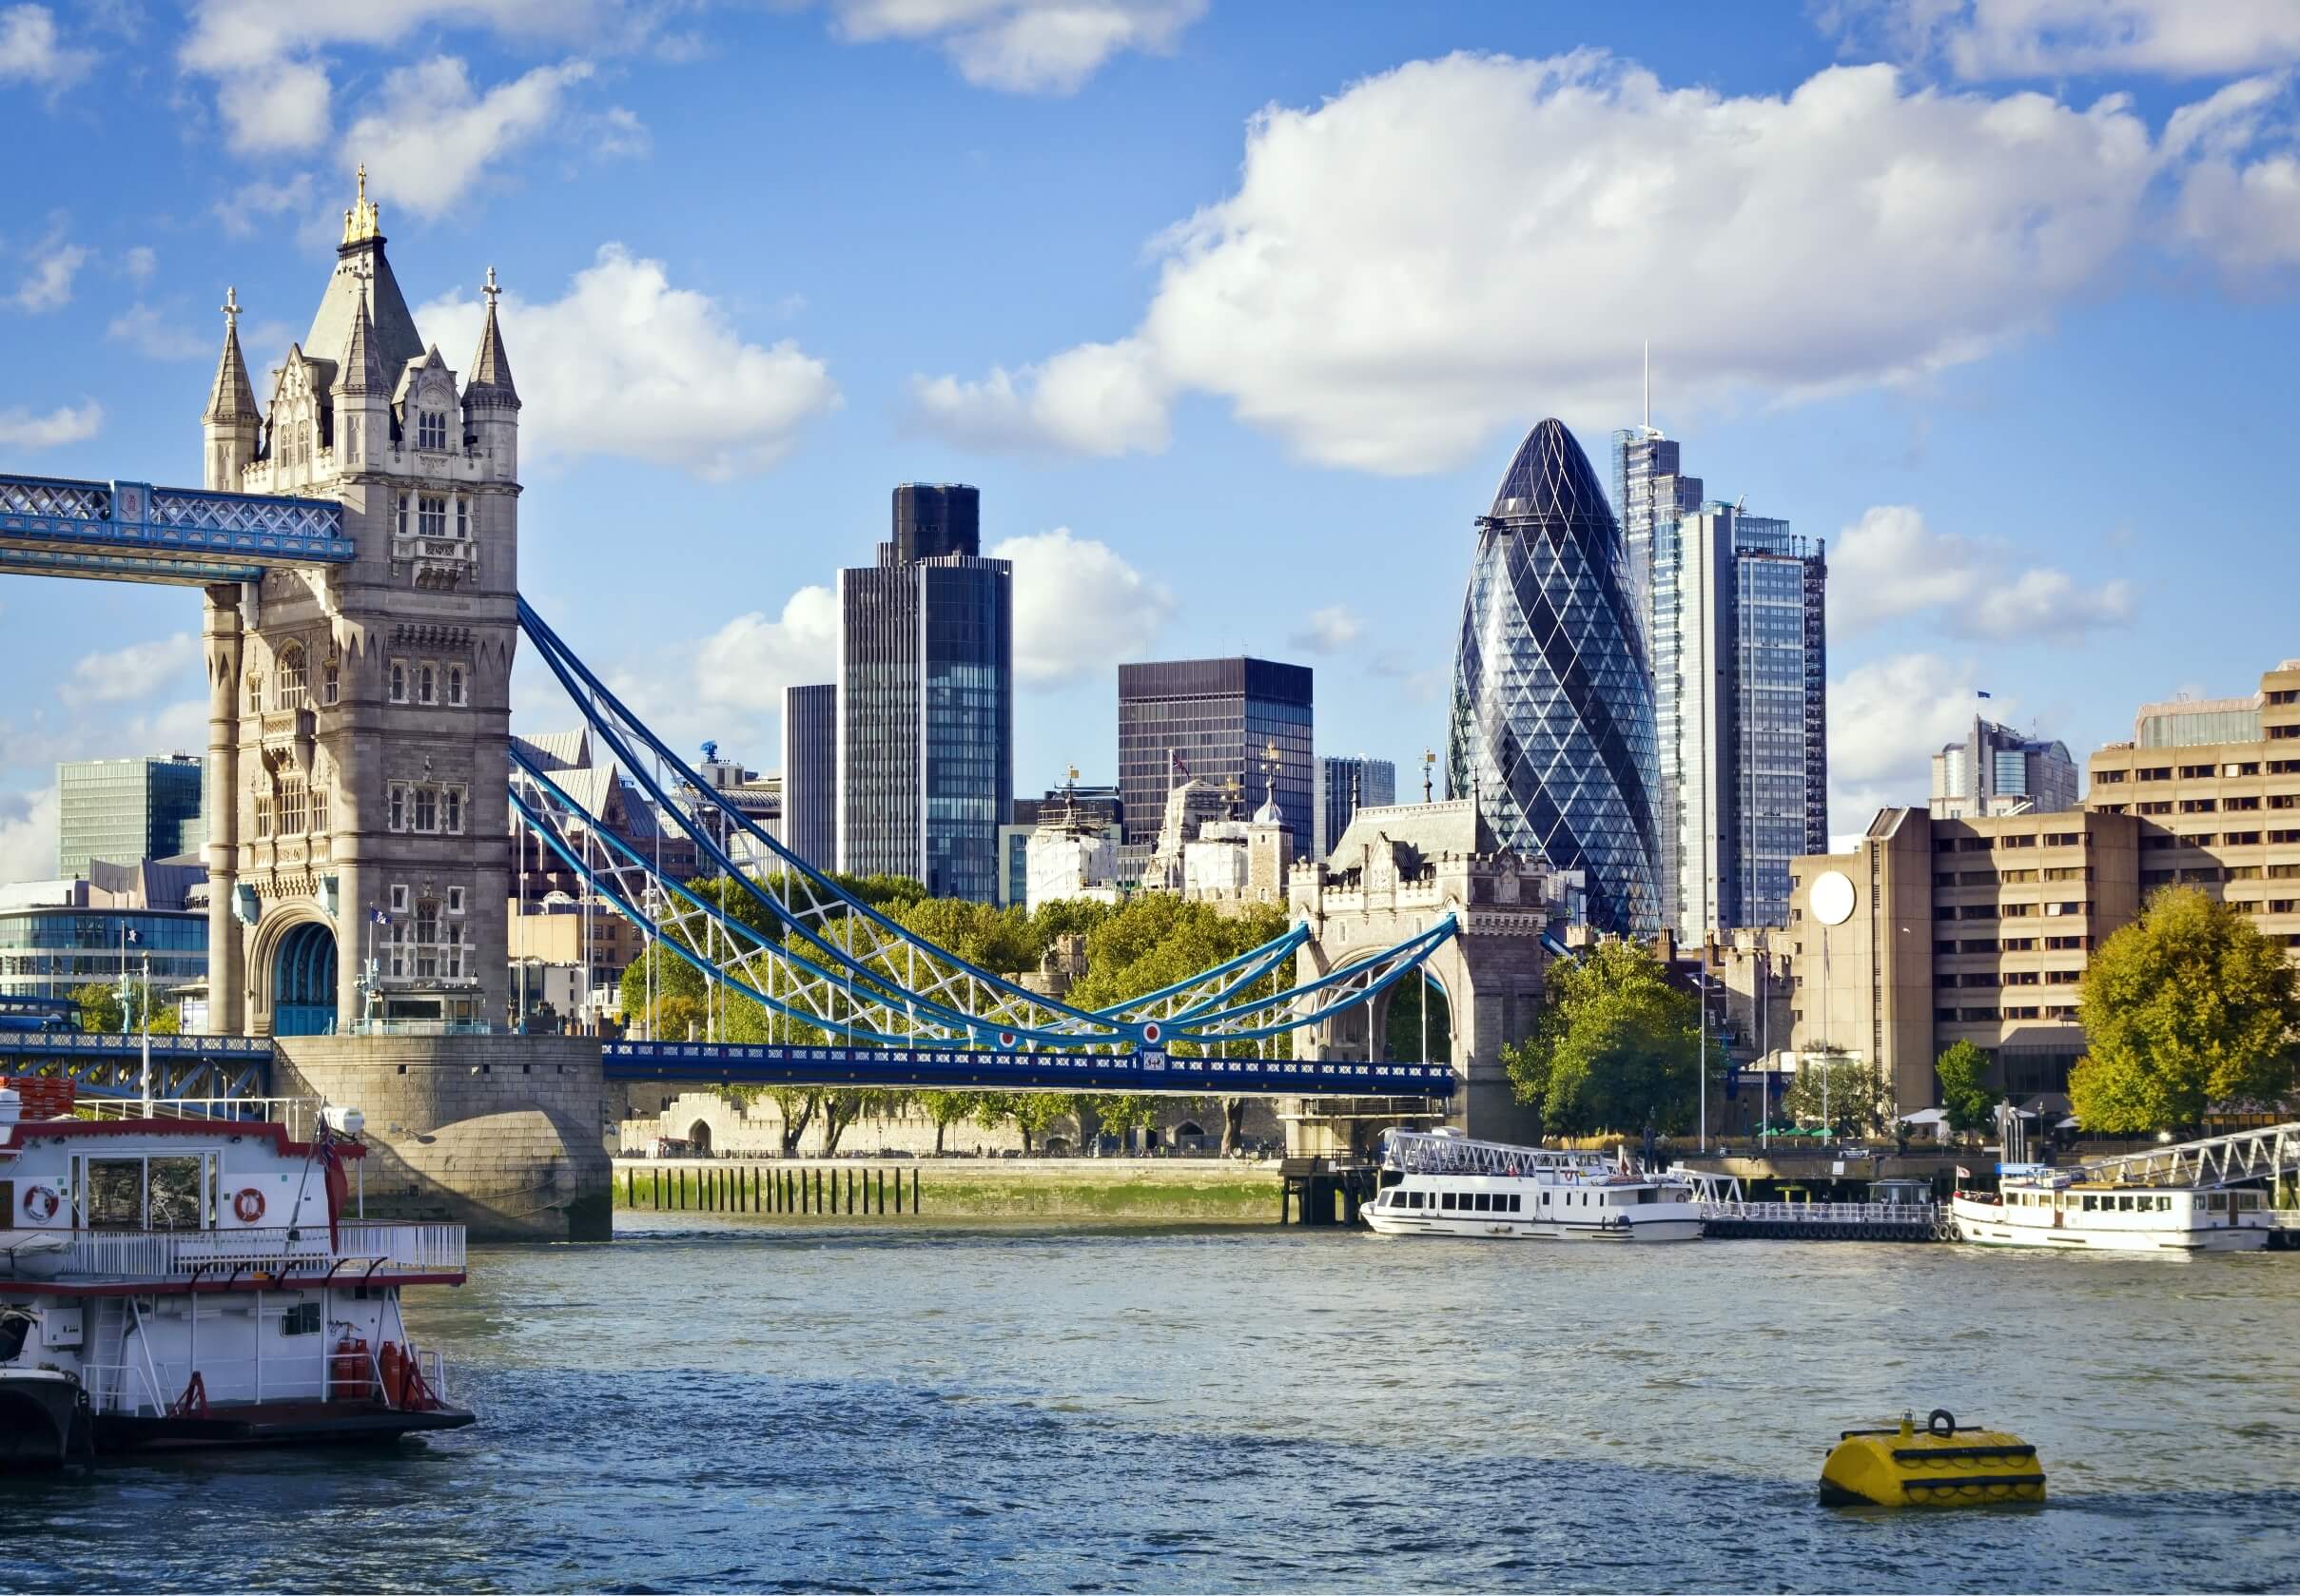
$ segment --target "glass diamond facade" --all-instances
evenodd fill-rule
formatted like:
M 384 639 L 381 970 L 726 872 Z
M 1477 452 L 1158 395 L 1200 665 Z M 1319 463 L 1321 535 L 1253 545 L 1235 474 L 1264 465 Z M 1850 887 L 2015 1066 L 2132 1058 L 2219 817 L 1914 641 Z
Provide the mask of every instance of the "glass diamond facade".
M 1554 868 L 1584 873 L 1588 920 L 1598 930 L 1649 936 L 1661 924 L 1655 825 L 1656 749 L 1652 691 L 1621 536 L 1602 486 L 1576 440 L 1552 418 L 1532 428 L 1512 459 L 1488 514 L 1477 520 L 1478 541 L 1465 603 L 1452 695 L 1448 768 L 1449 795 L 1476 798 L 1483 818 L 1508 847 L 1544 857 Z

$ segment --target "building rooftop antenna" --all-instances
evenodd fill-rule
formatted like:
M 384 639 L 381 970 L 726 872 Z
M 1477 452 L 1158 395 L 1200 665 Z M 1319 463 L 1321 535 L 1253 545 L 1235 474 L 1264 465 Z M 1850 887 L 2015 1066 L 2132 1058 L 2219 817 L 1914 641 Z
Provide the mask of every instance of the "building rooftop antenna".
M 1644 413 L 1643 427 L 1647 434 L 1651 433 L 1650 399 L 1650 345 L 1649 339 L 1643 341 L 1644 360 Z

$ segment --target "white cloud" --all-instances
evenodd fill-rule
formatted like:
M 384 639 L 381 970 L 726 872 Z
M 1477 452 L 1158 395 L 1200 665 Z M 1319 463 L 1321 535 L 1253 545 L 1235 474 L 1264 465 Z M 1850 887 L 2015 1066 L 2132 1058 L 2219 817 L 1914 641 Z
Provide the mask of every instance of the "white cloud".
M 89 256 L 85 248 L 65 242 L 61 233 L 52 233 L 31 251 L 32 267 L 13 295 L 13 304 L 26 312 L 40 313 L 56 309 L 70 302 L 74 277 Z
M 43 4 L 20 4 L 0 8 L 0 82 L 24 82 L 56 93 L 84 78 L 96 58 L 93 51 L 65 48 L 60 41 L 52 10 Z
M 173 678 L 201 670 L 203 656 L 200 637 L 189 632 L 134 644 L 117 650 L 85 655 L 76 662 L 68 678 L 59 686 L 59 695 L 68 707 L 80 710 L 91 705 L 143 700 Z
M 2125 624 L 2133 613 L 2131 584 L 2116 579 L 2092 589 L 2081 588 L 2066 573 L 2047 566 L 2016 570 L 2008 550 L 1998 544 L 1934 531 L 1916 507 L 1874 506 L 1838 536 L 1829 552 L 1829 625 L 1839 637 L 1885 620 L 1932 612 L 1945 629 L 1961 634 L 2008 641 L 2078 640 L 2090 629 Z
M 1337 653 L 1355 644 L 1363 633 L 1361 619 L 1345 606 L 1335 605 L 1314 611 L 1306 618 L 1305 625 L 1289 635 L 1291 646 L 1319 653 Z
M 439 56 L 388 72 L 381 85 L 378 110 L 353 124 L 345 139 L 346 165 L 367 163 L 371 193 L 380 201 L 402 203 L 423 217 L 436 217 L 454 205 L 496 161 L 543 133 L 559 116 L 567 88 L 593 76 L 593 67 L 582 60 L 534 68 L 517 79 L 478 93 L 462 59 Z
M 53 786 L 20 794 L 0 795 L 0 885 L 54 878 L 58 862 L 59 800 Z
M 282 60 L 256 60 L 223 77 L 218 89 L 218 105 L 227 127 L 230 146 L 241 153 L 257 154 L 304 150 L 324 141 L 331 125 L 332 86 L 325 69 L 316 63 Z
M 2289 112 L 2289 74 L 2251 77 L 2228 85 L 2199 104 L 2182 107 L 2169 119 L 2164 141 L 2168 148 L 2194 155 L 2181 178 L 2175 223 L 2182 237 L 2235 273 L 2246 274 L 2300 264 L 2300 166 L 2283 113 Z M 2269 140 L 2282 140 L 2281 147 L 2258 148 Z
M 149 358 L 160 360 L 187 360 L 213 354 L 215 346 L 211 341 L 165 321 L 157 310 L 140 301 L 111 321 L 105 336 L 111 341 L 125 342 Z
M 499 308 L 507 350 L 524 402 L 521 447 L 530 459 L 604 455 L 672 465 L 715 480 L 767 471 L 790 450 L 802 424 L 842 403 L 825 364 L 788 340 L 765 346 L 746 341 L 714 298 L 670 285 L 662 262 L 633 257 L 619 244 L 609 243 L 556 302 L 532 303 L 506 292 Z M 458 356 L 477 347 L 483 311 L 478 301 L 451 297 L 420 306 L 417 321 Z
M 292 212 L 307 212 L 313 208 L 314 178 L 310 172 L 301 172 L 282 181 L 253 180 L 240 186 L 229 199 L 218 203 L 214 210 L 227 233 L 243 238 L 255 231 L 258 219 Z
M 1112 457 L 1133 450 L 1159 452 L 1168 441 L 1168 393 L 1149 365 L 1146 348 L 1136 339 L 1110 344 L 1084 344 L 1013 374 L 999 367 L 979 382 L 914 375 L 910 380 L 910 416 L 915 424 L 963 447 L 1026 452 L 1047 450 L 1094 457 Z
M 1619 415 L 1631 400 L 1640 338 L 1649 335 L 1671 403 L 1694 407 L 1749 393 L 1787 399 L 1898 381 L 1967 360 L 2045 323 L 2063 298 L 2095 282 L 2129 247 L 2160 159 L 2147 126 L 2119 98 L 2079 111 L 2040 94 L 1952 94 L 1909 85 L 1889 66 L 1829 68 L 1781 98 L 1667 88 L 1647 71 L 1585 51 L 1536 62 L 1466 54 L 1413 63 L 1357 83 L 1314 109 L 1269 107 L 1251 121 L 1238 190 L 1164 235 L 1158 289 L 1134 338 L 1148 393 L 1198 391 L 1229 397 L 1238 417 L 1321 462 L 1395 473 L 1448 469 L 1540 413 Z M 1135 412 L 1119 444 L 1138 448 L 1163 432 Z M 997 379 L 941 391 L 1006 405 Z
M 147 282 L 156 272 L 157 263 L 156 251 L 148 245 L 137 245 L 127 250 L 123 257 L 122 269 L 131 281 L 140 283 Z
M 1046 533 L 1004 539 L 986 551 L 989 557 L 1011 560 L 1014 567 L 1014 666 L 1018 679 L 1027 684 L 1054 684 L 1110 668 L 1122 659 L 1140 656 L 1161 632 L 1176 607 L 1172 592 L 1142 574 L 1107 545 L 1098 540 L 1078 537 L 1065 526 Z
M 758 610 L 733 618 L 703 641 L 695 658 L 694 676 L 695 694 L 703 703 L 779 715 L 785 688 L 834 679 L 839 616 L 835 594 L 828 587 L 812 585 L 794 592 L 776 619 Z
M 1968 730 L 1979 702 L 1970 661 L 1950 661 L 1929 652 L 1911 652 L 1861 665 L 1828 686 L 1828 731 L 1833 830 L 1863 827 L 1878 807 L 1925 805 L 1930 793 L 1930 756 Z M 1986 709 L 1990 719 L 2007 719 L 2013 700 L 1991 698 Z
M 835 32 L 847 39 L 864 43 L 892 38 L 937 43 L 970 84 L 1012 91 L 1071 94 L 1113 56 L 1126 49 L 1166 54 L 1206 9 L 1206 0 L 829 0 Z
M 1887 0 L 1884 5 L 1855 9 L 1848 21 L 1879 16 L 1891 42 L 1908 55 L 1942 54 L 1959 75 L 1967 79 L 2043 78 L 2091 74 L 2145 73 L 2179 78 L 2231 75 L 2300 61 L 2300 9 L 2287 0 Z
M 42 416 L 16 405 L 0 409 L 0 445 L 43 448 L 82 441 L 94 437 L 101 427 L 104 414 L 101 404 L 91 399 L 79 406 L 61 406 Z

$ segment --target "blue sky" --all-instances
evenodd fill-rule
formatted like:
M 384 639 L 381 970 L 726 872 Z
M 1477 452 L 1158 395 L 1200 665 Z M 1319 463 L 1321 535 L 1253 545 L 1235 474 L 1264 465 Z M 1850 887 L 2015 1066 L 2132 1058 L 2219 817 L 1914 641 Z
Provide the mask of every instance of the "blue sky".
M 779 687 L 828 674 L 831 572 L 870 558 L 898 479 L 967 479 L 984 489 L 985 539 L 1016 558 L 1023 624 L 1017 790 L 1113 771 L 1116 662 L 1252 650 L 1316 667 L 1320 749 L 1413 761 L 1438 740 L 1474 516 L 1527 426 L 1559 414 L 1603 468 L 1608 432 L 1638 418 L 1640 340 L 1653 340 L 1654 415 L 1710 489 L 1830 540 L 1834 823 L 1924 795 L 1925 758 L 1988 689 L 1998 714 L 2089 749 L 2127 734 L 2136 702 L 2179 691 L 2237 692 L 2299 647 L 2300 555 L 2284 500 L 2300 211 L 2290 70 L 2300 60 L 2300 0 L 1837 0 L 1822 5 L 1290 5 L 1272 0 L 698 0 L 30 5 L 0 0 L 0 133 L 12 205 L 0 238 L 0 470 L 191 481 L 225 285 L 237 287 L 251 363 L 274 362 L 309 323 L 361 160 L 422 332 L 466 363 L 484 268 L 496 265 L 524 413 L 523 588 L 575 644 L 676 733 L 770 766 Z M 0 880 L 52 868 L 51 762 L 203 744 L 196 601 L 176 590 L 0 577 Z M 536 684 L 515 705 L 519 727 L 546 730 L 566 713 Z

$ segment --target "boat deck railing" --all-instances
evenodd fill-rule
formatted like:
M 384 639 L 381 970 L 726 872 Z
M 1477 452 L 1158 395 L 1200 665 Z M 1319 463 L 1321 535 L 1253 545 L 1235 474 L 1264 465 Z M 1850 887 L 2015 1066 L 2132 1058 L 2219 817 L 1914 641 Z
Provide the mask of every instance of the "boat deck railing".
M 463 1274 L 466 1268 L 465 1229 L 452 1224 L 342 1221 L 333 1245 L 324 1221 L 297 1227 L 253 1227 L 224 1230 L 17 1232 L 12 1238 L 19 1244 L 52 1236 L 66 1240 L 61 1259 L 35 1245 L 25 1245 L 22 1256 L 0 1245 L 0 1271 L 12 1261 L 15 1278 L 76 1282 L 174 1282 L 232 1287 L 361 1284 L 402 1277 Z
M 1930 1225 L 1940 1212 L 1938 1204 L 1833 1201 L 1727 1200 L 1701 1202 L 1704 1219 L 1750 1220 L 1770 1223 L 1830 1224 L 1900 1222 Z

